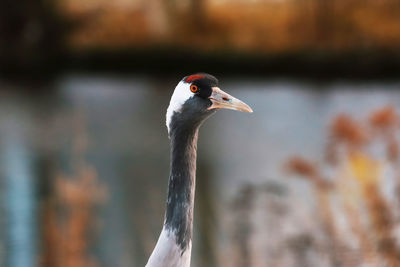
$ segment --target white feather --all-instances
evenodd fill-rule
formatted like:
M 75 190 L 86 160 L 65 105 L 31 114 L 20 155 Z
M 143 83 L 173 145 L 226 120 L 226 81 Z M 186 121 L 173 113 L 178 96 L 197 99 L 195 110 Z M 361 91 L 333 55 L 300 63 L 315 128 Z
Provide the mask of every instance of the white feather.
M 191 245 L 191 241 L 183 254 L 181 248 L 177 245 L 176 240 L 175 234 L 172 232 L 163 228 L 155 248 L 147 263 L 145 267 L 190 267 Z
M 171 98 L 169 106 L 167 110 L 166 117 L 166 125 L 168 129 L 168 133 L 169 131 L 170 123 L 174 112 L 181 112 L 182 107 L 185 102 L 190 98 L 194 96 L 194 95 L 195 94 L 190 91 L 190 83 L 187 83 L 183 81 L 181 81 L 176 87 Z

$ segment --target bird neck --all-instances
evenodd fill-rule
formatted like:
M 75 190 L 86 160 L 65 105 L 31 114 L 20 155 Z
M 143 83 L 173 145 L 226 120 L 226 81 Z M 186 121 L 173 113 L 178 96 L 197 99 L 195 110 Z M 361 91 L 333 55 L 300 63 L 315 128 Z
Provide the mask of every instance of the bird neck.
M 183 253 L 186 249 L 191 247 L 192 232 L 193 224 L 193 214 L 195 190 L 196 160 L 196 156 L 198 133 L 198 125 L 191 127 L 177 127 L 170 133 L 171 145 L 171 169 L 169 181 L 165 220 L 165 228 L 175 234 L 177 244 Z

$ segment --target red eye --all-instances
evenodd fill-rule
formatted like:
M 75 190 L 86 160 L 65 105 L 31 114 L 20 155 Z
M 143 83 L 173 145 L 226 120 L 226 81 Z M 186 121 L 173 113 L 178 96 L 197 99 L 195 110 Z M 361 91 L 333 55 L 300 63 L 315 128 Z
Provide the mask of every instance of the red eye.
M 198 92 L 198 87 L 195 85 L 191 85 L 190 88 L 191 92 L 195 93 Z

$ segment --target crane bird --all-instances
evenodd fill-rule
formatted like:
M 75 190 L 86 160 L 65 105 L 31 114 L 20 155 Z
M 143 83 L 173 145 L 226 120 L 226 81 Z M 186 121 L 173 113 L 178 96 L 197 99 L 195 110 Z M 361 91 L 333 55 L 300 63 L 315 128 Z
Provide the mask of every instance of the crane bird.
M 164 225 L 156 245 L 145 267 L 189 267 L 191 258 L 194 200 L 195 190 L 196 155 L 198 134 L 199 127 L 205 120 L 219 109 L 230 109 L 247 112 L 253 112 L 249 106 L 221 90 L 218 86 L 218 81 L 213 75 L 200 73 L 184 77 L 175 88 L 166 114 L 166 123 L 171 144 L 171 153 L 170 172 Z

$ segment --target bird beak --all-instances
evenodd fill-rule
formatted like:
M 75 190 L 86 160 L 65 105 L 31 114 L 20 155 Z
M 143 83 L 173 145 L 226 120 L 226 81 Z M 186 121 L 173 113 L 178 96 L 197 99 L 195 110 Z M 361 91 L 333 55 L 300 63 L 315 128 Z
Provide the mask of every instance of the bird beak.
M 252 113 L 253 111 L 249 106 L 240 100 L 228 94 L 217 87 L 212 87 L 212 93 L 210 97 L 209 98 L 212 103 L 212 104 L 208 109 L 208 110 L 217 109 L 230 109 L 235 110 Z

